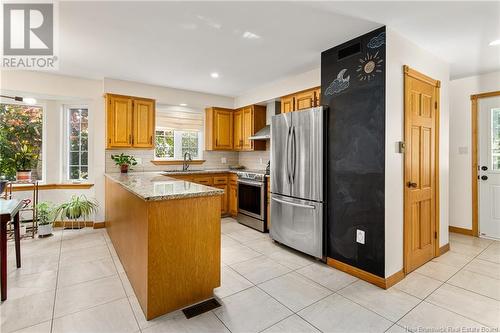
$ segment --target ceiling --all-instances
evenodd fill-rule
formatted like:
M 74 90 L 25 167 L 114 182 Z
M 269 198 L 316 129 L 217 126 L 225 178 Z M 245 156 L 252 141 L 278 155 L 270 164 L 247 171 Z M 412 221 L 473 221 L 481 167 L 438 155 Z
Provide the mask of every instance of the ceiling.
M 500 47 L 488 47 L 489 42 L 500 37 L 500 23 L 499 2 L 481 3 L 458 2 L 454 3 L 342 2 L 109 2 L 59 2 L 60 74 L 100 79 L 107 77 L 230 96 L 236 96 L 257 86 L 319 67 L 322 51 L 385 24 L 451 63 L 452 77 L 458 77 L 500 69 Z M 218 72 L 220 76 L 217 80 L 210 77 L 211 72 Z

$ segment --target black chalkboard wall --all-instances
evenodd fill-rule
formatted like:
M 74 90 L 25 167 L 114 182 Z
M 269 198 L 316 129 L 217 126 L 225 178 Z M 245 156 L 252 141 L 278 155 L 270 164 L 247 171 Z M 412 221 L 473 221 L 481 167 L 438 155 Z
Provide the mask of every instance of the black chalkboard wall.
M 377 275 L 384 278 L 385 250 L 384 228 L 385 156 L 385 27 L 383 27 L 336 47 L 323 52 L 321 56 L 321 76 L 322 104 L 329 106 L 328 122 L 327 151 L 327 256 Z M 356 229 L 365 231 L 365 245 L 356 242 Z

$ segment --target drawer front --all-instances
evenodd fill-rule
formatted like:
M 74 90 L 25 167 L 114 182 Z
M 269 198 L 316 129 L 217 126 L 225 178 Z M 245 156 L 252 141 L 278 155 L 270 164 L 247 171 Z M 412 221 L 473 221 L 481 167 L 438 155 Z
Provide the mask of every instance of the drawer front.
M 207 185 L 213 185 L 213 178 L 211 177 L 195 177 L 193 181 L 200 184 Z
M 213 184 L 216 185 L 222 185 L 227 184 L 227 177 L 225 176 L 217 176 L 213 177 Z

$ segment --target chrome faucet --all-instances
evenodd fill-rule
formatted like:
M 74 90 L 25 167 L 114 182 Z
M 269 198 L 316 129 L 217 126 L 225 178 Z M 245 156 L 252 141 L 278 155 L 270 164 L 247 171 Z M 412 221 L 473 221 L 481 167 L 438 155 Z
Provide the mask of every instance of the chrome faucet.
M 187 171 L 189 167 L 189 162 L 192 161 L 192 158 L 190 153 L 186 151 L 184 154 L 183 171 Z

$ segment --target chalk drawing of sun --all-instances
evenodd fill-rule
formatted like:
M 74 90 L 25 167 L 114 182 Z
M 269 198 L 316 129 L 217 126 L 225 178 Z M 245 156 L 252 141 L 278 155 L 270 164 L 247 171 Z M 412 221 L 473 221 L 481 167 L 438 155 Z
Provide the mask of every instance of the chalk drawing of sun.
M 383 59 L 379 55 L 378 51 L 374 54 L 367 53 L 364 58 L 359 59 L 360 63 L 356 71 L 358 73 L 358 77 L 360 81 L 369 81 L 375 78 L 376 74 L 382 72 L 382 67 Z

